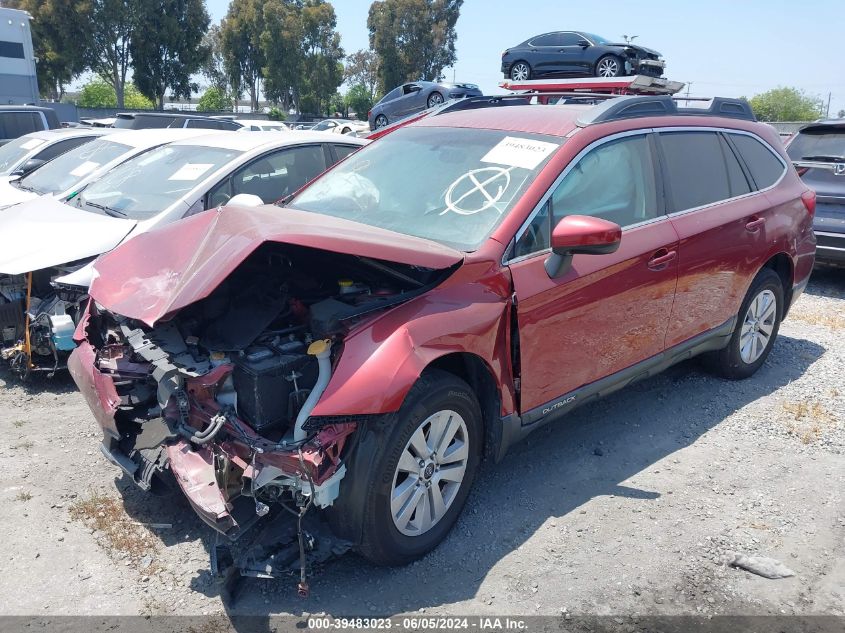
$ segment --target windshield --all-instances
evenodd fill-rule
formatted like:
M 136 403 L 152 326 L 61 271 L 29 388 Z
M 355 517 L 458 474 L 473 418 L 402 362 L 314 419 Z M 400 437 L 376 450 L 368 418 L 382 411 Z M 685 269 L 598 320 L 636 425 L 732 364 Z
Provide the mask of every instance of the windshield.
M 167 145 L 138 156 L 115 168 L 86 188 L 74 201 L 77 207 L 97 213 L 140 220 L 148 219 L 166 210 L 203 180 L 243 152 L 239 150 L 186 145 Z
M 555 137 L 483 129 L 409 127 L 400 129 L 359 151 L 319 179 L 290 202 L 290 206 L 306 211 L 353 220 L 357 222 L 435 241 L 466 251 L 475 250 L 501 221 L 563 140 Z
M 19 181 L 17 186 L 41 194 L 62 192 L 72 187 L 93 171 L 131 150 L 130 146 L 103 139 L 98 139 L 73 149 L 57 157 Z
M 0 176 L 9 175 L 18 165 L 23 158 L 33 150 L 47 142 L 40 138 L 22 137 L 11 141 L 0 147 Z
M 583 33 L 584 37 L 585 36 L 596 45 L 605 45 L 611 43 L 610 40 L 594 34 L 590 33 Z
M 320 122 L 313 126 L 312 130 L 317 131 L 324 131 L 333 128 L 338 124 L 336 122 L 329 120 L 325 120 Z
M 792 160 L 797 160 L 813 158 L 826 159 L 845 158 L 845 129 L 839 128 L 834 128 L 827 130 L 812 130 L 800 132 L 787 147 L 787 153 Z

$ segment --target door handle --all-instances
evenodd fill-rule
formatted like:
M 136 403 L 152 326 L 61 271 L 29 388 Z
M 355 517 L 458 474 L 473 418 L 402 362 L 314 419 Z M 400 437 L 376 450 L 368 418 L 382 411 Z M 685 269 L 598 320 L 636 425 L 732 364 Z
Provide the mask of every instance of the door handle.
M 668 251 L 665 249 L 659 249 L 648 262 L 648 267 L 653 270 L 662 270 L 672 261 L 676 259 L 677 255 L 677 250 Z
M 765 218 L 761 218 L 754 216 L 751 220 L 746 223 L 746 229 L 750 232 L 755 232 L 759 228 L 765 224 Z

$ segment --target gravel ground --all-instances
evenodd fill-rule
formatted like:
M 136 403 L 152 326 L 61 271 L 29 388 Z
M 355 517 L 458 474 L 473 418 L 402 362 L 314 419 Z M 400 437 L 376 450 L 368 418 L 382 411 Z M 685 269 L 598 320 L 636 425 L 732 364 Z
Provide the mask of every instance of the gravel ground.
M 376 568 L 351 553 L 325 566 L 314 576 L 309 600 L 296 597 L 295 580 L 247 581 L 232 614 L 316 613 L 377 615 L 417 612 L 432 614 L 661 614 L 845 614 L 845 271 L 818 271 L 788 320 L 767 363 L 753 379 L 734 383 L 711 377 L 693 360 L 573 413 L 564 423 L 542 429 L 514 449 L 500 465 L 485 464 L 461 519 L 444 544 L 426 558 L 405 568 Z M 22 385 L 0 372 L 0 433 L 8 439 L 0 444 L 0 499 L 6 509 L 2 521 L 0 615 L 224 613 L 219 591 L 208 570 L 211 535 L 180 497 L 149 497 L 119 477 L 98 451 L 100 431 L 68 377 Z M 793 578 L 770 580 L 722 564 L 731 551 L 776 558 L 797 573 Z

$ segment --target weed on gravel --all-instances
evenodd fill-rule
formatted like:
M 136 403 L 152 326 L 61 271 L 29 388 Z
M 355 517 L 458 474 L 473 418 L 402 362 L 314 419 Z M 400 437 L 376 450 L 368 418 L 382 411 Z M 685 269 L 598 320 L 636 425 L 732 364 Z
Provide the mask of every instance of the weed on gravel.
M 111 554 L 119 558 L 127 559 L 135 566 L 142 565 L 145 574 L 155 573 L 151 559 L 158 549 L 159 545 L 158 539 L 150 530 L 134 521 L 127 515 L 120 500 L 103 494 L 93 493 L 86 498 L 77 501 L 68 509 L 72 519 L 80 521 L 92 529 L 101 537 L 99 540 Z
M 818 440 L 831 430 L 838 426 L 837 420 L 823 404 L 814 400 L 793 402 L 789 401 L 782 404 L 787 429 L 790 434 L 797 437 L 805 444 L 809 444 Z

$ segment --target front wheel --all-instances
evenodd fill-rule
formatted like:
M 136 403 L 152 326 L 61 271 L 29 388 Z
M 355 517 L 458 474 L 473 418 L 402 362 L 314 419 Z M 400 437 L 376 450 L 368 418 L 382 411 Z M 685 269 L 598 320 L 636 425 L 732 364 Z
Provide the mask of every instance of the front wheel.
M 612 55 L 607 55 L 599 60 L 596 66 L 596 76 L 607 78 L 622 76 L 624 74 L 622 63 L 618 58 Z
M 387 565 L 407 564 L 429 552 L 444 539 L 458 517 L 471 488 L 481 456 L 482 424 L 479 404 L 473 392 L 465 382 L 446 372 L 431 369 L 422 376 L 409 393 L 399 411 L 381 428 L 359 429 L 360 437 L 348 461 L 348 472 L 341 485 L 340 494 L 330 513 L 331 523 L 340 536 L 357 542 L 359 552 L 373 563 Z
M 428 108 L 431 108 L 441 104 L 445 101 L 441 93 L 437 92 L 433 92 L 428 98 L 427 103 Z
M 728 379 L 743 379 L 751 376 L 762 366 L 770 352 L 778 333 L 783 313 L 784 293 L 781 279 L 772 269 L 764 268 L 758 274 L 753 281 L 738 314 L 738 320 L 729 343 L 724 349 L 712 353 L 708 358 L 708 363 L 715 372 Z

